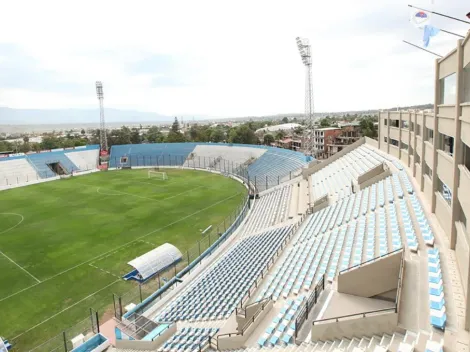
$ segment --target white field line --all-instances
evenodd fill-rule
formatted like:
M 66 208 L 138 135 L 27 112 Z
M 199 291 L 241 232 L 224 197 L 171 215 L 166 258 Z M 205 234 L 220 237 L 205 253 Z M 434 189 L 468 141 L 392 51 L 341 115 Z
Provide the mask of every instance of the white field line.
M 42 282 L 20 265 L 1 251 L 0 250 L 0 254 L 3 256 L 12 263 L 27 274 L 32 278 L 38 283 Z M 21 217 L 21 220 L 15 225 L 1 232 L 0 233 L 1 234 L 7 233 L 8 231 L 12 230 L 21 224 L 24 220 L 24 216 L 20 214 L 14 213 L 0 213 L 0 215 L 12 215 Z
M 54 275 L 43 280 L 41 283 L 43 283 L 61 275 L 70 271 L 85 264 L 87 264 L 100 258 L 108 254 L 116 251 L 122 248 L 140 240 L 162 230 L 189 218 L 211 208 L 220 204 L 240 194 L 240 192 L 237 193 L 222 200 L 218 202 L 212 204 L 208 206 L 193 213 L 183 217 L 175 221 L 152 231 L 137 238 L 126 243 L 116 247 L 95 257 L 85 261 L 61 272 Z M 19 294 L 32 288 L 40 284 L 37 283 L 16 292 L 10 295 L 0 299 L 0 303 L 1 302 Z
M 200 185 L 202 186 L 195 187 L 191 189 L 163 199 L 155 199 L 137 195 L 131 193 L 115 190 L 111 190 L 111 192 L 116 192 L 119 194 L 114 194 L 104 193 L 100 191 L 103 187 L 97 187 L 96 192 L 103 195 L 113 196 L 126 195 L 156 202 L 160 202 L 177 197 L 181 195 L 189 193 L 197 189 L 205 187 L 205 186 Z
M 102 291 L 120 281 L 122 279 L 119 279 L 100 289 L 73 304 L 57 313 L 51 316 L 18 335 L 12 338 L 14 339 L 11 340 L 15 340 L 25 334 L 39 326 L 59 315 L 68 310 L 72 308 L 83 301 Z

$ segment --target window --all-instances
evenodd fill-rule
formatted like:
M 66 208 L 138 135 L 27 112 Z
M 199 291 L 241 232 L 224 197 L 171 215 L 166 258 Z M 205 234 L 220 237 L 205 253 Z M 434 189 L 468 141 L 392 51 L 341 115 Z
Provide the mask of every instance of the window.
M 412 156 L 413 156 L 414 152 L 413 148 L 412 148 L 410 145 L 408 149 L 409 151 L 409 155 Z
M 462 101 L 465 102 L 470 102 L 470 63 L 469 63 L 464 67 L 463 72 L 463 94 Z
M 408 151 L 408 144 L 402 142 L 399 144 L 401 144 L 400 148 L 406 151 Z
M 421 136 L 421 127 L 418 123 L 416 126 L 416 134 L 417 136 Z
M 387 143 L 388 143 L 388 141 L 387 137 L 384 137 L 384 142 Z
M 412 122 L 410 122 L 410 131 L 413 132 L 414 132 L 414 123 Z
M 438 178 L 438 190 L 441 194 L 448 204 L 450 207 L 452 198 L 452 193 L 450 189 L 446 184 L 442 182 L 440 178 Z
M 454 142 L 454 138 L 441 133 L 439 133 L 439 142 L 438 149 L 439 149 L 452 156 L 453 156 L 453 150 Z
M 440 97 L 439 104 L 455 104 L 456 100 L 456 74 L 454 73 L 450 75 L 441 79 L 440 80 Z
M 433 144 L 434 138 L 434 131 L 432 129 L 426 128 L 426 140 L 432 144 Z
M 384 121 L 384 125 L 387 126 L 387 120 L 389 119 L 385 118 Z
M 423 170 L 425 175 L 430 176 L 428 177 L 432 178 L 432 172 L 431 167 L 430 169 L 428 165 L 425 161 L 424 163 L 424 170 Z
M 390 126 L 393 127 L 399 128 L 399 120 L 390 120 Z
M 409 127 L 409 122 L 405 120 L 401 120 L 401 128 L 408 129 Z
M 415 156 L 414 161 L 415 159 L 415 163 L 421 164 L 420 156 L 416 153 Z
M 464 165 L 470 173 L 470 147 L 469 147 L 464 143 L 462 143 L 463 157 L 463 163 Z
M 398 147 L 399 145 L 398 141 L 394 139 L 390 139 L 390 144 L 394 146 Z

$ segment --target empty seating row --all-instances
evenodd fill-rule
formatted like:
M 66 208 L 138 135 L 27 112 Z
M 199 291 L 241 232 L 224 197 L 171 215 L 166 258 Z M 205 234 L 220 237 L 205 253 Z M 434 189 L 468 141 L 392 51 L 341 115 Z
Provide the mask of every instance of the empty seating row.
M 258 277 L 292 231 L 292 226 L 287 226 L 263 233 L 257 236 L 247 237 L 239 242 L 207 271 L 167 306 L 156 320 L 162 321 L 195 320 L 210 320 L 227 318 L 243 298 L 251 286 Z
M 428 249 L 428 264 L 429 286 L 430 317 L 431 325 L 444 331 L 447 319 L 446 312 L 444 294 L 444 288 L 440 264 L 440 256 L 437 248 Z
M 283 307 L 259 339 L 258 342 L 259 347 L 282 345 L 286 345 L 293 342 L 295 331 L 295 319 L 298 311 L 306 297 L 302 295 L 293 300 L 288 298 Z
M 335 195 L 339 198 L 346 197 L 352 193 L 351 185 L 357 180 L 357 178 L 361 175 L 369 171 L 382 163 L 375 158 L 371 158 L 369 155 L 369 150 L 362 146 L 361 146 L 338 159 L 312 175 L 311 178 L 313 189 L 314 198 L 317 199 L 327 194 L 331 195 Z
M 404 227 L 405 235 L 408 247 L 412 251 L 417 252 L 418 248 L 418 243 L 414 228 L 410 214 L 408 210 L 407 204 L 405 199 L 400 199 L 397 206 L 400 208 L 401 216 L 402 223 Z
M 395 173 L 392 175 L 392 179 L 393 187 L 395 191 L 395 193 L 400 199 L 404 197 L 404 193 L 402 188 L 401 185 L 399 176 Z
M 245 225 L 242 234 L 244 236 L 253 234 L 259 231 L 287 220 L 288 214 L 288 208 L 292 193 L 293 184 L 289 184 L 276 189 L 260 197 L 260 199 L 255 202 L 255 208 L 251 216 Z
M 199 351 L 203 349 L 209 342 L 209 338 L 215 335 L 220 329 L 214 328 L 195 328 L 187 327 L 189 328 L 184 328 L 170 337 L 157 351 L 162 352 L 166 352 L 173 351 L 177 352 L 184 351 Z
M 420 231 L 426 244 L 432 246 L 434 245 L 434 236 L 433 232 L 425 215 L 422 207 L 420 202 L 414 193 L 410 197 L 410 201 L 417 220 L 419 225 Z
M 8 186 L 27 183 L 28 182 L 35 181 L 41 178 L 34 168 L 28 161 L 25 157 L 17 158 L 10 157 L 8 158 L 0 158 L 0 187 L 4 186 Z
M 400 171 L 399 174 L 399 176 L 401 180 L 405 186 L 407 193 L 411 194 L 414 192 L 412 184 L 409 179 L 405 171 Z

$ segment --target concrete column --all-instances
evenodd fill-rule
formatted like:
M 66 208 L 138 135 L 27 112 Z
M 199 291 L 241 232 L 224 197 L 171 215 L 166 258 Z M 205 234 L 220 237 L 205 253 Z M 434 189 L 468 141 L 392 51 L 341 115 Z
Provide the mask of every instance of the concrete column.
M 386 115 L 387 121 L 387 154 L 390 154 L 390 113 L 391 112 L 387 111 L 387 117 Z
M 414 137 L 413 142 L 414 154 L 418 153 L 416 151 L 417 140 L 416 136 L 417 124 L 417 115 L 416 110 L 413 114 L 413 117 L 412 117 L 414 125 Z M 413 154 L 413 165 L 412 167 L 413 177 L 416 177 L 416 161 Z M 410 117 L 411 119 L 411 116 Z
M 452 224 L 450 236 L 450 248 L 455 250 L 457 232 L 456 223 L 459 219 L 460 213 L 459 215 L 460 204 L 458 198 L 458 189 L 460 174 L 458 167 L 458 165 L 462 163 L 463 155 L 463 151 L 461 147 L 461 123 L 460 118 L 462 110 L 460 105 L 463 95 L 463 53 L 462 40 L 458 40 L 457 47 L 457 59 L 456 82 L 456 92 L 455 113 L 454 117 L 455 121 L 454 138 L 453 179 L 453 184 L 451 206 L 451 224 Z
M 378 149 L 380 150 L 382 144 L 380 143 L 384 143 L 382 141 L 381 131 L 383 124 L 381 112 L 379 110 L 378 115 Z
M 433 146 L 433 156 L 432 175 L 432 188 L 431 207 L 431 211 L 435 214 L 436 202 L 436 193 L 438 188 L 437 175 L 437 153 L 438 131 L 438 121 L 437 112 L 439 103 L 440 91 L 439 68 L 439 59 L 436 59 L 435 64 L 435 86 L 434 109 L 434 114 L 433 112 L 434 120 L 433 129 L 434 133 Z
M 400 110 L 399 115 L 399 141 L 398 147 L 399 151 L 398 155 L 398 159 L 401 161 L 402 150 L 401 146 L 402 128 L 402 113 Z
M 410 160 L 414 155 L 415 146 L 414 145 L 414 140 L 413 143 L 413 155 L 410 155 L 411 137 L 411 133 L 410 126 L 412 122 L 411 114 L 412 113 L 408 112 L 408 136 L 407 140 L 408 148 L 408 155 L 407 166 L 410 167 Z M 414 157 L 413 159 L 413 165 L 414 163 Z
M 424 190 L 424 168 L 426 151 L 425 148 L 425 137 L 424 139 L 426 124 L 426 115 L 423 111 L 422 116 L 423 114 L 423 124 L 421 127 L 421 148 L 422 152 L 421 159 L 421 168 L 420 187 L 420 191 L 423 192 Z

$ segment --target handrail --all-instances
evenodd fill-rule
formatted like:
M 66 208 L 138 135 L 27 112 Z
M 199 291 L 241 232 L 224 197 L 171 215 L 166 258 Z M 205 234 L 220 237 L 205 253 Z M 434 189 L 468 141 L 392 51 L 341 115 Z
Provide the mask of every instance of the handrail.
M 262 302 L 266 300 L 272 300 L 273 295 L 270 295 L 270 296 L 254 302 L 245 306 L 245 308 L 241 308 L 240 307 L 240 311 L 244 311 L 244 314 L 246 318 L 246 312 L 249 307 L 253 306 Z M 237 306 L 236 309 L 236 313 L 238 316 L 239 312 L 238 313 L 239 308 Z
M 269 303 L 272 298 L 272 294 L 269 299 L 269 301 L 263 303 L 257 310 L 253 315 L 245 324 L 240 331 L 235 332 L 233 333 L 229 333 L 221 334 L 217 336 L 217 346 L 218 344 L 218 339 L 223 336 L 229 336 L 227 337 L 236 336 L 243 336 L 245 332 L 251 324 L 253 324 L 255 320 L 261 313 Z M 266 298 L 262 300 L 267 300 Z M 257 303 L 259 302 L 254 302 Z
M 402 279 L 404 271 L 404 255 L 402 255 L 400 262 L 397 290 L 394 307 L 375 310 L 366 312 L 347 315 L 329 318 L 313 321 L 311 325 L 315 325 L 315 323 L 323 322 L 333 320 L 337 322 L 341 319 L 346 318 L 357 316 L 361 316 L 365 318 L 369 314 L 385 312 L 391 312 L 398 313 L 400 304 L 401 293 L 402 285 Z M 390 252 L 386 254 L 368 261 L 369 262 L 373 260 L 378 259 L 391 254 L 399 251 L 403 251 L 403 247 L 394 251 Z M 343 270 L 343 271 L 352 269 L 351 268 Z
M 370 311 L 361 313 L 357 313 L 348 315 L 341 316 L 329 318 L 318 320 L 312 322 L 312 325 L 319 324 L 317 323 L 333 320 L 337 322 L 344 318 L 359 316 L 365 317 L 370 314 L 374 313 L 378 313 L 382 312 L 391 311 L 395 312 L 395 307 L 391 308 L 387 308 Z
M 403 247 L 393 251 L 371 259 L 360 263 L 348 268 L 341 270 L 338 275 L 340 275 L 345 272 L 355 269 L 355 268 L 363 265 L 380 259 L 390 255 L 397 252 L 402 251 L 403 251 Z

